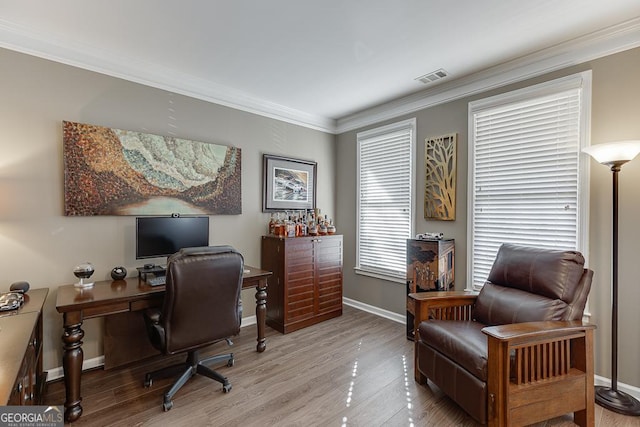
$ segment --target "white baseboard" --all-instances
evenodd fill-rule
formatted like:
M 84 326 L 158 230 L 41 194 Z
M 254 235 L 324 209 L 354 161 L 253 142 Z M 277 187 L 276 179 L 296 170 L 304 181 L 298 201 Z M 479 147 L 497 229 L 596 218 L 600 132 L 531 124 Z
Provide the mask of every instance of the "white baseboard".
M 343 297 L 343 302 L 344 304 L 381 317 L 386 318 L 399 323 L 406 324 L 406 315 L 400 314 L 393 312 L 374 306 L 355 300 Z
M 242 318 L 241 327 L 243 327 L 253 325 L 257 323 L 257 319 L 255 315 L 251 316 L 244 317 Z
M 100 367 L 104 365 L 104 355 L 83 361 L 82 368 L 83 371 Z M 47 370 L 47 381 L 53 381 L 64 377 L 63 367 L 58 367 Z M 251 316 L 248 316 L 242 319 L 242 323 L 241 327 L 253 325 L 257 323 L 257 320 L 255 315 Z
M 100 367 L 104 365 L 104 356 L 99 356 L 94 358 L 83 361 L 82 368 L 83 371 Z M 57 367 L 47 371 L 47 381 L 52 381 L 63 377 L 64 375 L 63 367 Z

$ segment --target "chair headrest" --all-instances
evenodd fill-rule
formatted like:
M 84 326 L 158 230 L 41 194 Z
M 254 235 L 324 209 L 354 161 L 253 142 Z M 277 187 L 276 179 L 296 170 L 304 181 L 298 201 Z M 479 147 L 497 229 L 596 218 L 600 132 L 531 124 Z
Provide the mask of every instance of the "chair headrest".
M 489 275 L 488 281 L 501 286 L 519 289 L 553 298 L 561 299 L 566 302 L 572 301 L 576 290 L 580 285 L 581 279 L 584 272 L 584 258 L 582 254 L 574 250 L 554 250 L 521 246 L 510 244 L 503 244 L 499 250 Z
M 235 248 L 229 245 L 220 245 L 216 246 L 211 246 L 195 247 L 183 248 L 178 252 L 182 257 L 195 256 L 210 255 L 228 253 L 239 253 Z

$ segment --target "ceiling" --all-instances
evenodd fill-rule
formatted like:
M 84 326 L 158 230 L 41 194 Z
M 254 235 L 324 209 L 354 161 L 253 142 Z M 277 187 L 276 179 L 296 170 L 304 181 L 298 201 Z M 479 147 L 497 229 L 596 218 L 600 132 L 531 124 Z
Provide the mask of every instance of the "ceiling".
M 0 46 L 26 53 L 229 106 L 331 132 L 347 129 L 349 121 L 394 100 L 443 92 L 468 83 L 470 78 L 520 68 L 520 79 L 565 65 L 574 45 L 577 53 L 588 43 L 602 41 L 605 34 L 627 34 L 621 46 L 601 48 L 608 52 L 640 45 L 640 0 L 541 0 L 526 2 L 495 0 L 459 0 L 455 1 L 407 0 L 240 1 L 202 0 L 160 1 L 154 0 L 28 0 L 0 0 Z M 415 78 L 443 68 L 449 76 L 427 87 Z

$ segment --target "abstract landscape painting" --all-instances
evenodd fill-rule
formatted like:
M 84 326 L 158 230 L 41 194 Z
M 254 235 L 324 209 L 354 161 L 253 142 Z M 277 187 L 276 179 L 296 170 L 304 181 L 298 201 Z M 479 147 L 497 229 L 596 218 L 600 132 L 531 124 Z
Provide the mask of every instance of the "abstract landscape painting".
M 167 215 L 172 213 L 185 214 L 241 214 L 241 149 L 234 147 L 110 128 L 100 126 L 63 121 L 65 216 L 113 215 Z

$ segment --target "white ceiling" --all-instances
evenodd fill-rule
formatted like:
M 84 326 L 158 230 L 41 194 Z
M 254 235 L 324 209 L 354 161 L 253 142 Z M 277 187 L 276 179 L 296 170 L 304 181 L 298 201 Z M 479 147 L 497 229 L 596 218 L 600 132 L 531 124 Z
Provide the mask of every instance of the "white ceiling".
M 0 46 L 230 106 L 328 131 L 340 130 L 340 122 L 374 110 L 375 106 L 413 94 L 434 91 L 438 86 L 452 88 L 459 82 L 466 82 L 471 74 L 507 65 L 511 68 L 528 60 L 529 65 L 559 57 L 558 45 L 568 52 L 573 42 L 579 51 L 587 41 L 602 39 L 605 32 L 618 34 L 632 23 L 634 29 L 640 28 L 640 0 L 538 0 L 534 1 L 474 0 L 439 1 L 427 0 L 288 0 L 182 0 L 178 1 L 138 0 L 0 0 Z M 442 67 L 450 76 L 429 88 L 414 79 Z M 640 45 L 640 39 L 635 32 L 624 40 L 624 46 L 606 47 L 607 52 Z M 538 67 L 538 73 L 555 68 L 553 63 Z

